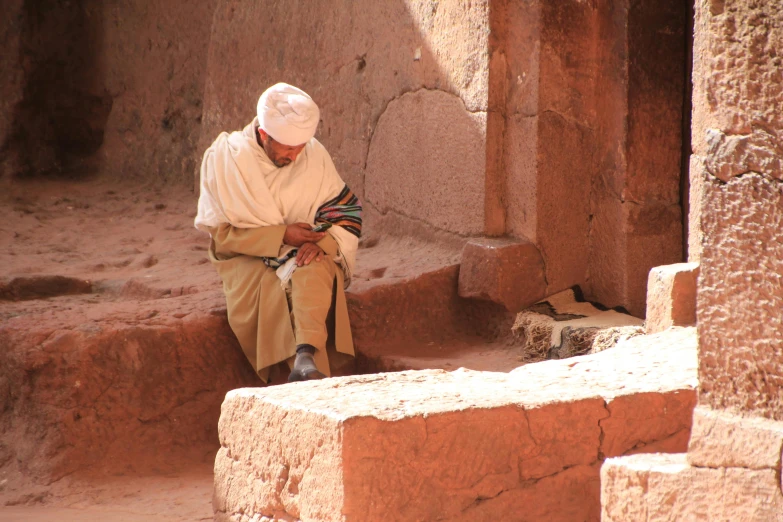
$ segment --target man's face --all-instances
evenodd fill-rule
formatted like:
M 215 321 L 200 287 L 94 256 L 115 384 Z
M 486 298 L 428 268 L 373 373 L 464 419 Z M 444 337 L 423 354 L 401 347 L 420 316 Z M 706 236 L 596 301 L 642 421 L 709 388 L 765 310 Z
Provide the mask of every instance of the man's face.
M 258 130 L 261 144 L 270 160 L 279 168 L 284 167 L 295 161 L 304 148 L 305 144 L 294 146 L 287 146 L 276 141 L 263 130 L 259 128 Z

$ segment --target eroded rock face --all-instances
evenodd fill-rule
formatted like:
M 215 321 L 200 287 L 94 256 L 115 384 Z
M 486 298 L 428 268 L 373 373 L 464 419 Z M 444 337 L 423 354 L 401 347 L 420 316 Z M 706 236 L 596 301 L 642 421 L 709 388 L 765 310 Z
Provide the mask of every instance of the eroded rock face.
M 650 522 L 661 522 L 675 520 L 694 520 L 779 521 L 783 510 L 783 497 L 776 471 L 771 469 L 757 470 L 738 468 L 724 468 L 718 469 L 689 467 L 684 454 L 643 454 L 623 458 L 606 460 L 601 471 L 602 521 L 613 522 L 636 520 Z
M 92 3 L 79 0 L 65 3 L 48 0 L 23 0 L 10 3 L 0 31 L 5 51 L 3 61 L 4 78 L 0 84 L 0 147 L 4 149 L 2 169 L 6 177 L 45 174 L 77 176 L 98 172 L 125 178 L 189 181 L 200 155 L 196 150 L 200 127 L 208 38 L 215 2 L 154 4 L 141 0 Z
M 515 313 L 545 297 L 546 287 L 544 262 L 539 251 L 535 245 L 527 241 L 503 239 L 479 239 L 469 241 L 463 250 L 459 276 L 459 293 L 461 297 L 489 300 L 505 307 L 508 311 Z
M 94 317 L 79 324 L 68 310 L 52 311 L 44 324 L 40 315 L 12 317 L 0 327 L 0 378 L 4 412 L 0 427 L 0 461 L 15 458 L 24 474 L 46 484 L 78 471 L 97 473 L 103 471 L 141 473 L 176 469 L 188 462 L 202 462 L 210 458 L 216 443 L 214 424 L 224 394 L 239 385 L 258 385 L 222 314 L 212 315 L 207 311 L 188 313 L 184 320 L 174 316 L 185 312 L 182 299 L 147 304 L 134 314 L 132 301 L 121 307 L 113 305 L 111 315 L 96 322 Z
M 102 171 L 129 178 L 152 179 L 189 185 L 204 153 L 198 146 L 201 135 L 204 86 L 207 75 L 206 68 L 210 29 L 217 0 L 209 0 L 196 3 L 179 0 L 163 3 L 151 3 L 144 0 L 104 2 L 102 24 L 111 28 L 104 31 L 100 54 L 105 90 L 112 98 L 112 109 L 106 124 L 103 146 L 99 152 Z
M 783 440 L 782 366 L 783 348 L 780 339 L 783 302 L 783 242 L 779 239 L 783 218 L 783 188 L 779 155 L 783 93 L 780 88 L 781 60 L 776 51 L 783 43 L 783 12 L 769 3 L 728 0 L 701 0 L 696 3 L 694 67 L 693 155 L 691 159 L 691 201 L 690 244 L 699 246 L 691 260 L 700 259 L 697 304 L 699 343 L 699 406 L 694 414 L 694 427 L 687 455 L 643 455 L 606 461 L 602 470 L 602 519 L 607 521 L 634 520 L 782 520 L 783 507 L 780 478 Z
M 647 294 L 647 310 L 645 324 L 645 329 L 648 334 L 660 332 L 672 326 L 691 326 L 696 324 L 696 298 L 698 267 L 698 263 L 683 263 L 652 268 L 648 277 Z
M 783 246 L 779 232 L 783 223 L 783 186 L 781 182 L 780 143 L 783 126 L 783 99 L 781 58 L 774 50 L 783 47 L 783 12 L 772 4 L 737 1 L 713 2 L 704 0 L 697 3 L 696 22 L 693 140 L 697 163 L 703 165 L 700 210 L 702 246 L 697 312 L 700 338 L 700 403 L 714 407 L 783 421 L 783 378 L 783 344 L 779 341 L 783 325 L 780 311 L 783 307 Z
M 716 411 L 700 405 L 694 412 L 694 421 L 693 430 L 688 449 L 688 462 L 693 466 L 715 468 L 735 468 L 780 470 L 783 453 L 783 422 L 759 418 L 749 418 L 731 414 L 724 411 Z
M 684 451 L 695 399 L 695 337 L 692 329 L 653 347 L 636 345 L 574 359 L 530 365 L 509 374 L 460 370 L 450 373 L 433 370 L 339 378 L 275 388 L 235 390 L 225 397 L 219 427 L 222 446 L 217 455 L 214 504 L 217 520 L 227 521 L 239 516 L 323 520 L 453 520 L 514 518 L 520 520 L 599 520 L 598 473 L 603 457 L 642 451 Z
M 379 120 L 369 149 L 365 179 L 365 197 L 383 213 L 394 211 L 415 219 L 424 221 L 435 227 L 465 235 L 478 235 L 484 232 L 484 218 L 485 190 L 484 170 L 486 151 L 486 112 L 468 113 L 464 104 L 457 96 L 425 89 L 406 94 L 390 102 Z
M 705 185 L 702 225 L 705 237 L 698 294 L 698 320 L 700 339 L 700 363 L 701 401 L 714 407 L 750 412 L 777 420 L 783 420 L 783 398 L 780 391 L 783 387 L 783 346 L 780 335 L 783 330 L 783 249 L 780 233 L 783 228 L 783 184 L 757 174 L 746 174 L 725 184 L 711 180 Z
M 344 0 L 338 4 L 296 1 L 283 4 L 257 4 L 231 0 L 221 0 L 217 5 L 211 37 L 205 97 L 204 136 L 200 149 L 204 149 L 221 131 L 241 128 L 253 119 L 259 94 L 270 85 L 282 80 L 306 90 L 322 108 L 322 123 L 317 137 L 330 152 L 341 175 L 366 204 L 405 214 L 416 208 L 413 201 L 366 198 L 364 173 L 379 118 L 404 93 L 424 88 L 439 91 L 424 100 L 439 99 L 454 104 L 461 120 L 472 120 L 471 112 L 487 111 L 488 49 L 489 30 L 486 1 L 466 3 L 453 0 L 439 2 L 395 0 L 372 5 Z M 395 179 L 421 175 L 432 183 L 449 180 L 448 166 L 455 162 L 451 152 L 431 157 L 432 170 L 394 174 Z M 453 128 L 426 105 L 419 112 L 406 114 L 412 120 L 441 122 L 440 135 L 464 144 L 463 124 Z M 388 155 L 405 154 L 411 139 L 391 141 L 382 137 Z M 436 220 L 436 224 L 458 232 L 476 222 L 475 218 L 457 223 L 449 213 L 449 221 Z M 472 173 L 470 183 L 483 186 L 483 166 Z M 477 142 L 474 150 L 483 151 L 483 142 Z M 468 158 L 468 165 L 485 158 Z M 482 195 L 475 195 L 482 205 Z
M 220 279 L 206 256 L 209 237 L 191 226 L 197 200 L 185 188 L 170 193 L 100 181 L 87 183 L 46 182 L 36 184 L 36 192 L 17 186 L 0 195 L 0 243 L 0 262 L 6 271 L 0 287 L 0 482 L 14 468 L 41 486 L 65 475 L 166 472 L 211 459 L 219 446 L 216 434 L 220 403 L 228 389 L 261 385 L 240 350 L 228 324 Z M 503 315 L 492 307 L 477 305 L 457 296 L 459 247 L 447 248 L 429 241 L 383 237 L 364 241 L 348 297 L 355 341 L 360 363 L 372 362 L 389 353 L 390 344 L 412 357 L 419 357 L 424 347 L 446 359 L 452 349 L 451 339 L 465 340 Z M 335 371 L 355 371 L 353 357 Z M 286 380 L 282 371 L 275 382 Z

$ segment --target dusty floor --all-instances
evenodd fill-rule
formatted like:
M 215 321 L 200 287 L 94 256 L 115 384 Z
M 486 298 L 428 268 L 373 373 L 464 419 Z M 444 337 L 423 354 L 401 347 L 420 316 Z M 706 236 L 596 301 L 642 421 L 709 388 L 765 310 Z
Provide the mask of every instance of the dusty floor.
M 31 493 L 19 499 L 24 505 L 7 505 L 0 508 L 0 520 L 5 522 L 20 521 L 42 521 L 46 520 L 92 522 L 104 521 L 111 522 L 139 522 L 143 521 L 162 522 L 212 520 L 212 466 L 202 466 L 171 475 L 139 477 L 111 477 L 91 478 L 87 477 L 48 487 L 45 493 Z
M 115 326 L 166 327 L 210 310 L 219 315 L 225 306 L 219 279 L 205 257 L 209 238 L 192 227 L 197 198 L 186 188 L 126 184 L 98 179 L 87 181 L 32 181 L 6 186 L 0 199 L 0 327 L 31 331 L 45 324 L 53 332 L 78 324 L 110 329 Z M 72 520 L 76 521 L 211 520 L 211 446 L 194 460 L 176 457 L 161 469 L 135 461 L 134 455 L 85 470 L 44 486 L 21 479 L 0 438 L 0 520 Z M 458 263 L 459 250 L 422 241 L 386 238 L 365 240 L 351 291 L 359 293 Z M 508 371 L 520 365 L 516 352 L 503 343 L 467 337 L 459 340 L 427 341 L 418 346 L 391 346 L 374 363 L 374 370 L 434 368 Z M 7 402 L 0 381 L 0 411 Z

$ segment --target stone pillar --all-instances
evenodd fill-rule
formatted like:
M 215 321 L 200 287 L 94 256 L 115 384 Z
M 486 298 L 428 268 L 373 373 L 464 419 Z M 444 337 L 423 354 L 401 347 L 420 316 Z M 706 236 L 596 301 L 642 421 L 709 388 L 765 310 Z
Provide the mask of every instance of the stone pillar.
M 602 521 L 631 520 L 643 512 L 645 521 L 682 520 L 780 520 L 783 504 L 780 479 L 783 444 L 783 205 L 783 66 L 778 51 L 783 48 L 783 13 L 776 4 L 738 0 L 697 0 L 696 5 L 694 64 L 692 187 L 691 201 L 699 202 L 691 217 L 691 250 L 697 242 L 700 265 L 697 298 L 697 325 L 699 337 L 699 397 L 687 456 L 647 456 L 607 461 L 602 471 Z
M 702 0 L 697 3 L 695 55 L 696 59 L 693 140 L 695 163 L 704 165 L 705 173 L 700 205 L 702 237 L 701 267 L 697 306 L 700 343 L 700 403 L 714 408 L 783 421 L 783 89 L 783 58 L 776 55 L 783 46 L 783 12 L 772 4 Z

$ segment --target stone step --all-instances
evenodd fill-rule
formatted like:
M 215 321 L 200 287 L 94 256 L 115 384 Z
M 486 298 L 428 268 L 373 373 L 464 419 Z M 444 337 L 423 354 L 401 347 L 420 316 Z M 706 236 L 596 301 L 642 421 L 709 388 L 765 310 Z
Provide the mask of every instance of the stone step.
M 422 343 L 410 343 L 372 347 L 378 355 L 370 355 L 360 351 L 357 361 L 357 373 L 377 373 L 412 370 L 441 369 L 450 371 L 460 368 L 481 371 L 509 372 L 524 364 L 524 359 L 521 354 L 521 348 L 502 341 L 491 341 L 478 337 L 464 337 L 459 339 Z
M 722 468 L 695 467 L 690 465 L 685 454 L 640 454 L 631 456 L 609 459 L 604 464 L 601 470 L 601 486 L 602 522 L 661 522 L 695 520 L 736 522 L 753 521 L 775 522 L 783 520 L 783 497 L 778 473 L 772 469 L 753 469 L 736 467 Z
M 696 396 L 696 335 L 692 329 L 673 329 L 657 335 L 637 337 L 616 348 L 598 354 L 528 365 L 508 373 L 428 370 L 348 377 L 276 387 L 233 390 L 224 401 L 219 426 L 221 445 L 216 461 L 214 505 L 217 521 L 282 520 L 532 520 L 564 521 L 600 519 L 599 471 L 604 458 L 646 451 L 682 452 L 686 448 Z

